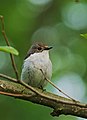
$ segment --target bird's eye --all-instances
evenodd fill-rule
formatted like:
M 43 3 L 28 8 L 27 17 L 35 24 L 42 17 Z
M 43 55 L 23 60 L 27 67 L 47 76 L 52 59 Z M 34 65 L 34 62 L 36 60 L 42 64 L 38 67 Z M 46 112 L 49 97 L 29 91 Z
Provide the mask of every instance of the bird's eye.
M 42 48 L 40 47 L 38 47 L 38 50 L 42 50 Z

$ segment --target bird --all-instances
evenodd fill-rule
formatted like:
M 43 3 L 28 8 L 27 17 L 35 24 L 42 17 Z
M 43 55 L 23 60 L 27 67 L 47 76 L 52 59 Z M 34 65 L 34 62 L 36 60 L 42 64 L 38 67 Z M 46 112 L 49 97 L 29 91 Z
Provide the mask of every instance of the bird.
M 50 47 L 42 43 L 34 43 L 30 48 L 28 51 L 26 56 L 24 60 L 21 74 L 21 78 L 20 82 L 25 86 L 29 88 L 27 85 L 31 85 L 30 86 L 39 88 L 44 90 L 43 88 L 47 85 L 47 81 L 48 82 L 60 92 L 75 102 L 77 102 L 77 101 L 68 95 L 60 89 L 52 82 L 51 83 L 52 71 L 52 63 L 49 57 L 49 53 L 50 49 L 54 48 L 51 45 Z M 22 81 L 24 82 L 21 82 Z
M 46 78 L 50 80 L 51 80 L 52 74 L 52 63 L 49 57 L 49 53 L 50 49 L 54 48 L 52 46 L 48 46 L 43 43 L 34 43 L 30 48 L 28 51 L 26 56 L 24 60 L 21 74 L 21 80 L 27 84 L 33 87 L 35 87 L 43 89 L 47 84 Z

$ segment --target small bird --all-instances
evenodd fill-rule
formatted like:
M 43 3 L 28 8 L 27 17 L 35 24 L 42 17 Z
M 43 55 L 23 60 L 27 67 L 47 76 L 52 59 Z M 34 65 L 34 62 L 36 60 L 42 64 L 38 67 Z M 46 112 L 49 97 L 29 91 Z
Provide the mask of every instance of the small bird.
M 51 80 L 52 72 L 52 65 L 51 61 L 49 57 L 49 50 L 53 48 L 52 47 L 48 47 L 48 46 L 42 43 L 37 43 L 33 44 L 27 53 L 27 54 L 24 60 L 22 71 L 21 76 L 21 80 L 24 80 L 22 81 L 33 87 L 42 88 L 45 86 L 46 86 L 47 83 L 46 78 L 50 80 Z
M 24 82 L 25 83 L 33 87 L 35 87 L 43 89 L 44 87 L 44 85 L 45 87 L 48 81 L 52 86 L 53 86 L 59 91 L 66 96 L 75 102 L 77 101 L 75 100 L 71 97 L 65 93 L 60 89 L 53 83 L 49 80 L 51 80 L 52 72 L 52 65 L 51 61 L 49 57 L 49 50 L 53 48 L 52 47 L 48 47 L 48 46 L 42 43 L 36 43 L 34 44 L 33 44 L 27 53 L 26 57 L 25 57 L 22 70 L 21 75 L 21 81 L 23 81 L 22 85 L 23 84 L 24 86 Z

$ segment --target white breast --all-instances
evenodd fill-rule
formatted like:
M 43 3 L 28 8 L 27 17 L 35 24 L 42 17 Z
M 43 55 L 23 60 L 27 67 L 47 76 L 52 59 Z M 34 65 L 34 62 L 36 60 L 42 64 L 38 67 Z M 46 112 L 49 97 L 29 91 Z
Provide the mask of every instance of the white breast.
M 38 87 L 41 86 L 43 87 L 46 83 L 45 79 L 44 81 L 44 76 L 45 74 L 45 78 L 46 77 L 49 79 L 51 79 L 52 73 L 52 64 L 49 58 L 49 54 L 48 51 L 44 51 L 40 53 L 35 53 L 30 55 L 26 60 L 25 58 L 24 65 L 24 66 L 22 70 L 21 79 L 24 80 L 24 81 L 32 86 Z M 43 72 L 42 74 L 41 69 Z M 44 72 L 44 74 L 43 76 L 43 74 Z

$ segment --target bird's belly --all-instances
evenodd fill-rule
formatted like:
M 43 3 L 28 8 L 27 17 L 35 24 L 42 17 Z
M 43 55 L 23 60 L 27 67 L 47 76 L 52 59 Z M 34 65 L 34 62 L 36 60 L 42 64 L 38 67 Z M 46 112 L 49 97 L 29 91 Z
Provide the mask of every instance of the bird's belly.
M 46 85 L 47 81 L 46 82 L 45 78 L 51 79 L 52 69 L 51 61 L 47 61 L 45 62 L 41 60 L 36 61 L 38 60 L 34 61 L 26 61 L 26 63 L 24 63 L 24 66 L 22 70 L 21 79 L 22 80 L 28 84 L 34 87 L 44 87 Z

